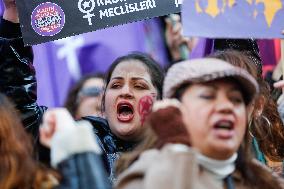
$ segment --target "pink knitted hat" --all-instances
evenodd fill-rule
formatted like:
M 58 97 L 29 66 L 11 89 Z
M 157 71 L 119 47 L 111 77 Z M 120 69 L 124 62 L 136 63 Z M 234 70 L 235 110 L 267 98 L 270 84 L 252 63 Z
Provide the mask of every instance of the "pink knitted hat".
M 203 58 L 199 59 L 189 60 L 182 62 L 178 63 L 172 66 L 168 71 L 165 78 L 163 88 L 163 98 L 172 98 L 176 92 L 177 89 L 182 85 L 186 83 L 201 83 L 223 78 L 231 78 L 237 81 L 240 85 L 244 94 L 247 104 L 251 102 L 251 101 L 259 90 L 258 85 L 255 79 L 246 71 L 240 68 L 234 66 L 222 60 L 211 58 Z

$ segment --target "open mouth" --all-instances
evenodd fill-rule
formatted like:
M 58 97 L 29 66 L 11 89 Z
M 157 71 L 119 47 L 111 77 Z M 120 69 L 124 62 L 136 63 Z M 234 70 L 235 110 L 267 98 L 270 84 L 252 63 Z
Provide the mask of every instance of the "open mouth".
M 221 129 L 230 130 L 234 129 L 233 122 L 231 121 L 227 121 L 221 120 L 223 121 L 219 121 L 214 125 L 214 129 Z
M 133 119 L 134 115 L 134 110 L 132 105 L 128 102 L 120 102 L 117 106 L 117 119 L 122 122 L 129 122 Z
M 221 120 L 217 122 L 214 125 L 214 130 L 217 137 L 223 139 L 229 139 L 233 137 L 234 133 L 234 123 L 232 121 L 226 120 Z

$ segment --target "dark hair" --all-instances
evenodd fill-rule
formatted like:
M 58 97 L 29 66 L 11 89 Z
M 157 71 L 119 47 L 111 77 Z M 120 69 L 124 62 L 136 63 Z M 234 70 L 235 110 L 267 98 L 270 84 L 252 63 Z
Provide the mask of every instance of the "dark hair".
M 164 75 L 164 73 L 162 69 L 158 63 L 152 58 L 148 55 L 140 52 L 132 52 L 132 53 L 119 57 L 113 62 L 108 70 L 108 71 L 105 78 L 105 85 L 106 85 L 103 96 L 102 101 L 102 109 L 104 112 L 105 108 L 105 94 L 107 89 L 107 85 L 109 84 L 112 74 L 114 70 L 121 62 L 126 61 L 133 60 L 137 60 L 144 64 L 145 65 L 148 71 L 151 78 L 151 81 L 153 85 L 157 90 L 158 93 L 157 98 L 160 99 L 162 98 L 162 90 Z
M 104 75 L 101 73 L 95 73 L 97 74 L 86 75 L 81 78 L 69 91 L 67 95 L 66 102 L 65 100 L 64 107 L 66 107 L 73 117 L 75 117 L 79 106 L 79 104 L 77 100 L 78 96 L 78 94 L 86 82 L 87 81 L 90 79 L 95 78 L 99 78 L 104 79 Z

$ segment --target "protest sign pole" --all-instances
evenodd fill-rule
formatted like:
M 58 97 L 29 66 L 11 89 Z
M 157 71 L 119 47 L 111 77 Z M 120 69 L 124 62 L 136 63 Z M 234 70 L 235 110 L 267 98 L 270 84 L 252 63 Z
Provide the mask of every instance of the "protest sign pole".
M 280 46 L 281 50 L 281 57 L 280 61 L 282 70 L 282 78 L 283 76 L 282 80 L 284 80 L 284 39 L 281 39 L 281 48 Z M 282 92 L 284 95 L 284 88 L 282 88 Z
M 181 60 L 185 60 L 189 59 L 189 50 L 186 44 L 181 44 L 179 47 L 179 51 L 181 59 Z M 177 22 L 176 17 L 178 16 L 174 14 L 170 14 L 172 15 L 169 15 L 169 18 L 174 28 L 176 26 Z
M 282 76 L 284 73 L 284 39 L 281 39 L 281 60 L 280 60 L 282 68 Z M 283 79 L 284 81 L 284 78 Z

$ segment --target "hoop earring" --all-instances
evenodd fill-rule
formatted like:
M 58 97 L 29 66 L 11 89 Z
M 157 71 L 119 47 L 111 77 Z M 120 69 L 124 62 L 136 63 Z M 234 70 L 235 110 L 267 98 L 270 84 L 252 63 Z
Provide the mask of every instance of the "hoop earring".
M 267 126 L 268 126 L 268 130 L 267 135 L 264 135 L 266 136 L 260 139 L 262 140 L 267 137 L 267 136 L 271 134 L 271 129 L 272 125 L 268 118 L 266 116 L 262 115 L 261 114 L 261 119 L 265 121 Z M 248 127 L 250 136 L 254 138 L 258 138 L 255 136 L 254 135 L 252 131 L 253 122 L 252 124 L 253 120 L 252 118 L 249 123 L 249 126 Z M 262 127 L 263 127 L 261 123 L 260 125 Z
M 250 119 L 248 127 L 248 131 L 251 137 L 254 138 L 255 138 L 251 130 L 253 119 L 254 118 Z

